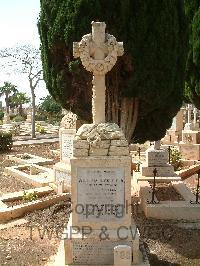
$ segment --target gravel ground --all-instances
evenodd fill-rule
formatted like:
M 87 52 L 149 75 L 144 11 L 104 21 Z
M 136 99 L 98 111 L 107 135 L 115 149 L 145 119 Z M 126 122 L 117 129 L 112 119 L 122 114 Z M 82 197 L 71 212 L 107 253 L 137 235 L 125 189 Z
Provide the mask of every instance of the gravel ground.
M 199 243 L 200 239 L 200 220 L 197 224 L 196 229 L 190 229 L 181 228 L 181 225 L 185 225 L 184 221 L 168 221 L 152 219 L 147 219 L 144 215 L 139 208 L 134 208 L 134 218 L 140 232 L 141 238 L 144 242 L 150 262 L 152 266 L 158 266 L 183 265 L 185 266 L 190 265 L 195 266 L 200 265 L 200 247 Z M 194 228 L 196 227 L 193 225 Z
M 4 169 L 4 167 L 8 167 L 13 165 L 17 165 L 17 163 L 13 161 L 11 161 L 6 158 L 8 154 L 0 154 L 0 195 L 4 193 L 7 193 L 16 191 L 25 190 L 33 188 L 34 187 L 30 185 L 15 178 L 11 176 L 8 176 L 3 173 Z M 52 153 L 51 150 L 54 150 L 59 148 L 59 144 L 57 143 L 52 143 L 54 144 L 33 145 L 26 145 L 17 147 L 13 147 L 13 148 L 9 154 L 10 155 L 14 155 L 20 153 L 18 154 L 28 153 L 51 159 L 53 159 L 55 163 L 59 161 L 59 157 Z
M 69 216 L 70 212 L 70 202 L 66 201 L 61 202 L 44 210 L 40 210 L 27 214 L 24 218 L 26 219 L 27 223 L 23 225 L 16 226 L 11 228 L 5 229 L 0 230 L 0 265 L 18 266 L 41 265 L 45 265 L 50 258 L 56 253 L 62 234 L 64 226 L 68 221 Z

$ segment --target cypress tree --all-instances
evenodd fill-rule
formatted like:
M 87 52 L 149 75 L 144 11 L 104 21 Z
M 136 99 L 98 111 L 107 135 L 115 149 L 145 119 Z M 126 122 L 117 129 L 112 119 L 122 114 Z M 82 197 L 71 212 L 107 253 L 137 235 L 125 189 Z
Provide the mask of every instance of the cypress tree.
M 40 0 L 41 6 L 41 11 L 38 25 L 41 42 L 41 48 L 45 82 L 50 93 L 64 107 L 73 111 L 83 119 L 91 122 L 92 75 L 84 69 L 79 60 L 73 58 L 72 46 L 74 41 L 80 41 L 82 36 L 91 32 L 91 21 L 97 20 L 106 22 L 108 32 L 116 37 L 118 41 L 124 41 L 125 54 L 119 58 L 116 65 L 106 76 L 106 118 L 108 122 L 114 122 L 120 125 L 129 140 L 131 139 L 136 142 L 143 142 L 147 140 L 157 140 L 165 135 L 166 129 L 170 127 L 172 121 L 182 104 L 183 95 L 185 63 L 187 52 L 187 26 L 185 17 L 183 1 L 178 0 L 80 0 Z
M 185 96 L 185 101 L 188 102 L 192 102 L 199 110 L 200 108 L 200 0 L 185 0 L 185 8 L 186 14 L 189 24 L 189 49 L 187 62 L 186 73 Z

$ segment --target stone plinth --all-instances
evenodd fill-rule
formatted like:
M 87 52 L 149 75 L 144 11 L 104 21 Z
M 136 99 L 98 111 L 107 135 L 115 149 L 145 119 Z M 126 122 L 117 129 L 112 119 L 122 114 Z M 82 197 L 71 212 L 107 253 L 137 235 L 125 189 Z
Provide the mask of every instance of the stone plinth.
M 64 181 L 63 182 L 63 191 L 66 192 L 70 192 L 71 190 L 71 168 L 70 164 L 65 163 L 61 162 L 57 163 L 56 163 L 53 168 L 54 168 L 54 180 L 57 186 L 60 182 Z
M 94 229 L 91 227 L 76 227 L 72 226 L 71 218 L 66 229 L 63 236 L 64 238 L 65 260 L 65 265 L 114 265 L 114 248 L 119 245 L 126 245 L 130 247 L 131 253 L 131 260 L 132 264 L 136 265 L 140 262 L 139 239 L 140 235 L 133 221 L 130 227 L 122 226 L 117 229 L 119 230 L 109 229 L 106 232 L 110 239 L 104 239 L 104 233 L 102 233 L 102 229 Z
M 139 234 L 131 218 L 131 159 L 129 152 L 128 144 L 121 129 L 115 124 L 103 124 L 96 125 L 92 124 L 82 126 L 77 132 L 74 141 L 74 146 L 73 157 L 71 160 L 71 176 L 72 180 L 71 184 L 72 210 L 71 219 L 65 231 L 65 238 L 64 242 L 65 248 L 65 263 L 68 265 L 114 265 L 114 248 L 119 245 L 128 245 L 131 249 L 131 262 L 138 263 L 139 257 Z M 104 241 L 104 237 L 100 238 L 103 228 L 106 228 L 108 235 L 108 239 Z
M 169 177 L 176 176 L 174 169 L 172 165 L 168 164 L 168 151 L 165 149 L 154 149 L 154 147 L 152 146 L 146 150 L 146 163 L 142 165 L 141 170 L 142 168 L 142 176 L 152 177 L 154 174 L 153 175 L 153 171 L 156 167 L 157 171 L 157 176 L 164 177 Z
M 132 251 L 130 246 L 126 245 L 119 245 L 114 248 L 114 266 L 122 266 L 120 265 L 126 266 L 130 266 L 132 265 L 131 260 L 132 262 L 131 256 L 132 258 Z
M 187 160 L 200 160 L 200 144 L 186 144 L 182 143 L 184 144 L 179 144 L 179 149 L 181 153 L 182 157 L 183 158 Z
M 32 114 L 27 114 L 27 117 L 26 122 L 28 123 L 32 123 Z
M 200 144 L 200 131 L 184 130 L 182 133 L 182 139 L 183 143 L 188 144 Z
M 154 176 L 153 171 L 156 167 L 157 171 L 157 176 L 160 177 L 171 177 L 176 176 L 176 172 L 175 174 L 174 170 L 173 166 L 172 166 L 168 164 L 164 166 L 159 167 L 161 166 L 153 167 L 148 167 L 144 165 L 142 165 L 142 176 L 152 177 Z
M 59 131 L 60 154 L 60 162 L 55 164 L 54 169 L 54 178 L 56 185 L 59 185 L 62 181 L 63 183 L 63 190 L 68 192 L 71 191 L 71 170 L 70 159 L 72 158 L 73 154 L 73 143 L 76 132 L 76 126 L 77 116 L 71 112 L 68 112 L 62 119 Z
M 10 120 L 10 116 L 9 115 L 5 113 L 3 119 L 3 124 L 10 124 L 11 123 Z

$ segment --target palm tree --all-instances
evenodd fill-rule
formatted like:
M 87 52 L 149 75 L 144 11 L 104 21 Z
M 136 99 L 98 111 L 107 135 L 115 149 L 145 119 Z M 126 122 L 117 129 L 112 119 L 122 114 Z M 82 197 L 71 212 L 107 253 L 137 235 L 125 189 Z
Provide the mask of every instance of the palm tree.
M 16 86 L 9 82 L 4 82 L 4 86 L 0 87 L 0 97 L 4 96 L 3 95 L 5 96 L 6 112 L 9 116 L 9 98 L 10 94 L 18 92 L 17 91 L 17 90 Z
M 29 97 L 25 94 L 27 93 L 18 92 L 14 93 L 9 99 L 9 102 L 14 106 L 20 107 L 19 108 L 19 114 L 22 115 L 23 113 L 22 105 L 25 104 L 30 103 L 30 97 Z

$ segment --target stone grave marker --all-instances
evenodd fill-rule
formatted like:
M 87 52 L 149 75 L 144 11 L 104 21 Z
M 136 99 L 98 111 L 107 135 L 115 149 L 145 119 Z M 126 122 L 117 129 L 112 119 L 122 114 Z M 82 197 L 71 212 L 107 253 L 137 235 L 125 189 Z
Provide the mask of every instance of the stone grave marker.
M 62 119 L 59 131 L 60 152 L 60 162 L 55 164 L 54 169 L 54 177 L 56 185 L 62 180 L 64 181 L 64 191 L 70 191 L 71 189 L 71 170 L 70 159 L 72 158 L 73 154 L 73 143 L 74 137 L 76 133 L 76 126 L 77 116 L 71 112 L 68 112 Z
M 160 147 L 160 141 L 155 141 L 154 145 L 153 145 L 146 150 L 146 162 L 142 165 L 141 170 L 142 168 L 142 176 L 148 177 L 153 177 L 153 171 L 156 166 L 156 170 L 157 168 L 158 174 L 157 175 L 161 177 L 171 177 L 176 176 L 173 166 L 169 164 L 168 159 L 169 158 L 168 154 L 168 150 Z
M 131 260 L 132 254 L 131 247 L 126 245 L 119 245 L 114 248 L 114 266 L 129 266 L 133 265 L 131 264 Z
M 128 144 L 122 131 L 116 124 L 110 123 L 105 123 L 105 74 L 110 71 L 117 61 L 117 57 L 123 55 L 123 43 L 117 43 L 115 37 L 105 32 L 106 24 L 103 22 L 92 22 L 92 33 L 83 36 L 79 43 L 74 43 L 74 56 L 80 58 L 83 65 L 87 70 L 93 73 L 93 93 L 92 104 L 93 124 L 84 124 L 78 130 L 74 139 L 73 157 L 71 160 L 72 189 L 71 193 L 72 203 L 72 213 L 66 229 L 64 233 L 65 264 L 70 265 L 114 265 L 114 249 L 116 246 L 123 245 L 129 246 L 131 262 L 137 265 L 139 258 L 139 234 L 134 223 L 131 218 L 131 159 Z M 105 229 L 108 237 L 104 237 Z M 134 232 L 134 238 L 131 233 Z

